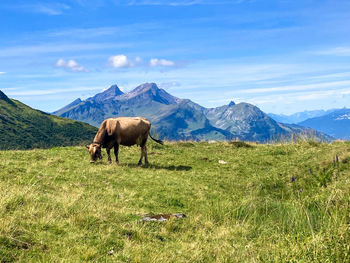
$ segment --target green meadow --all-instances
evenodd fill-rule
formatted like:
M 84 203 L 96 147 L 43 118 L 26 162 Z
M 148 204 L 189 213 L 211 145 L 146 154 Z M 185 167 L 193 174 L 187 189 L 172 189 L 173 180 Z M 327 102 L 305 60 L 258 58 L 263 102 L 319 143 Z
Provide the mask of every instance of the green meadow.
M 236 142 L 213 143 L 199 142 L 166 143 L 162 146 L 148 142 L 149 166 L 136 166 L 141 151 L 136 147 L 120 147 L 119 164 L 108 165 L 105 150 L 103 159 L 94 164 L 90 164 L 87 149 L 83 147 L 61 147 L 21 151 L 0 151 L 0 262 L 196 262 L 350 262 L 350 142 L 319 143 L 311 141 L 303 141 L 295 143 L 271 144 L 264 145 Z M 146 222 L 142 220 L 142 214 L 185 213 L 188 218 L 157 222 Z

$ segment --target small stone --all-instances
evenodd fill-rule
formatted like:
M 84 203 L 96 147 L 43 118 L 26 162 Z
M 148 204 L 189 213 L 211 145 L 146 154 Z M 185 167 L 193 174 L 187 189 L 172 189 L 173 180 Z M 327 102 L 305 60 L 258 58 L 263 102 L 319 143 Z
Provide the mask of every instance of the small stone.
M 114 254 L 114 250 L 113 249 L 107 252 L 108 255 L 113 255 Z
M 164 214 L 148 215 L 144 215 L 143 221 L 150 222 L 150 221 L 154 221 L 163 222 L 168 220 L 172 218 L 186 218 L 187 216 L 185 214 L 181 213 L 175 213 L 173 214 Z
M 217 161 L 220 163 L 218 164 L 226 164 L 228 163 L 222 160 Z

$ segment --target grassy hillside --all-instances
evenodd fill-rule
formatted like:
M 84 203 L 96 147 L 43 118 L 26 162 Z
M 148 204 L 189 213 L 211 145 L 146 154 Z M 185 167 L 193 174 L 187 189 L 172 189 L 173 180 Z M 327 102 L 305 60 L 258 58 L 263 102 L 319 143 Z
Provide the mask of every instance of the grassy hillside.
M 350 142 L 337 142 L 330 144 L 303 142 L 293 144 L 261 145 L 238 143 L 187 143 L 165 144 L 164 146 L 149 144 L 149 167 L 136 167 L 140 152 L 136 147 L 120 147 L 120 165 L 107 165 L 106 153 L 103 160 L 95 164 L 90 164 L 87 150 L 82 147 L 55 148 L 44 150 L 16 151 L 0 151 L 0 261 L 5 262 L 17 261 L 28 262 L 94 261 L 99 262 L 315 262 L 350 262 Z M 184 212 L 188 217 L 184 219 L 175 219 L 165 222 L 142 222 L 139 215 L 151 213 L 171 213 Z M 227 164 L 219 164 L 221 159 Z
M 21 102 L 4 97 L 2 100 L 0 97 L 0 149 L 18 149 L 41 148 L 46 148 L 54 146 L 62 146 L 83 144 L 87 142 L 91 142 L 98 128 L 96 128 L 84 123 L 66 119 L 48 114 L 31 108 Z

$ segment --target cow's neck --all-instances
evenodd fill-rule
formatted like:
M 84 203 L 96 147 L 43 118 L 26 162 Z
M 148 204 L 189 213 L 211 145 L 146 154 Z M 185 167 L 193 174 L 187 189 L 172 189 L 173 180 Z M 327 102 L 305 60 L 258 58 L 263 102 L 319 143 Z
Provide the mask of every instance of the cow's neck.
M 95 136 L 94 141 L 92 142 L 97 143 L 98 143 L 102 145 L 103 144 L 105 135 L 105 131 L 101 129 L 100 129 Z

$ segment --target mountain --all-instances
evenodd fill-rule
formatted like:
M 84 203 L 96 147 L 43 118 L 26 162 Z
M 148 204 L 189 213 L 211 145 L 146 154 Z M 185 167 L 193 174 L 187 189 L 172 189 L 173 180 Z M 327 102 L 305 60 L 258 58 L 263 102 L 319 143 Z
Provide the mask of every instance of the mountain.
M 113 85 L 108 89 L 106 90 L 101 93 L 95 95 L 92 99 L 93 100 L 99 102 L 101 102 L 105 100 L 112 99 L 120 95 L 124 94 L 119 88 L 117 85 Z
M 331 110 L 319 110 L 307 111 L 299 112 L 289 115 L 277 114 L 269 113 L 268 115 L 276 121 L 284 123 L 296 124 L 301 122 L 307 119 L 312 118 L 323 116 L 328 114 L 334 111 L 334 109 L 329 109 Z
M 230 104 L 216 108 L 210 109 L 208 110 L 206 115 L 212 125 L 219 128 L 229 131 L 241 140 L 256 141 L 263 142 L 272 140 L 282 136 L 287 136 L 291 131 L 287 130 L 282 126 L 271 118 L 257 107 L 247 103 L 234 104 L 232 101 Z
M 46 148 L 56 146 L 65 146 L 85 144 L 91 142 L 97 130 L 96 128 L 84 123 L 66 119 L 48 114 L 38 110 L 35 110 L 24 104 L 18 101 L 9 99 L 1 90 L 0 93 L 0 150 L 10 149 Z
M 53 113 L 60 116 L 86 122 L 98 127 L 103 120 L 110 117 L 127 116 L 143 116 L 150 120 L 152 124 L 153 132 L 156 132 L 161 138 L 169 140 L 206 140 L 210 139 L 219 140 L 227 140 L 236 139 L 263 142 L 291 137 L 298 133 L 311 131 L 296 127 L 283 125 L 277 122 L 264 113 L 257 107 L 247 103 L 242 103 L 236 104 L 232 102 L 227 105 L 215 108 L 208 109 L 197 104 L 187 99 L 180 99 L 171 95 L 164 90 L 157 87 L 156 83 L 145 83 L 126 93 L 121 92 L 116 84 L 110 87 L 110 88 L 84 101 L 75 100 L 70 104 L 59 110 Z
M 152 83 L 146 83 L 137 87 L 132 91 L 115 96 L 110 96 L 111 92 L 115 91 L 117 87 L 115 84 L 105 91 L 85 100 L 77 104 L 73 103 L 53 113 L 54 114 L 63 117 L 86 122 L 98 127 L 103 120 L 110 117 L 125 116 L 144 116 L 152 122 L 153 131 L 155 128 L 157 133 L 160 137 L 169 140 L 200 140 L 207 137 L 224 140 L 233 138 L 231 133 L 211 126 L 203 111 L 198 110 L 201 106 L 197 105 L 189 100 L 180 99 L 171 95 L 164 90 L 158 88 L 156 84 Z
M 343 108 L 345 109 L 340 109 L 336 110 L 326 115 L 319 117 L 311 118 L 299 123 L 299 125 L 302 125 L 330 135 L 338 139 L 343 139 L 350 140 L 350 109 Z

